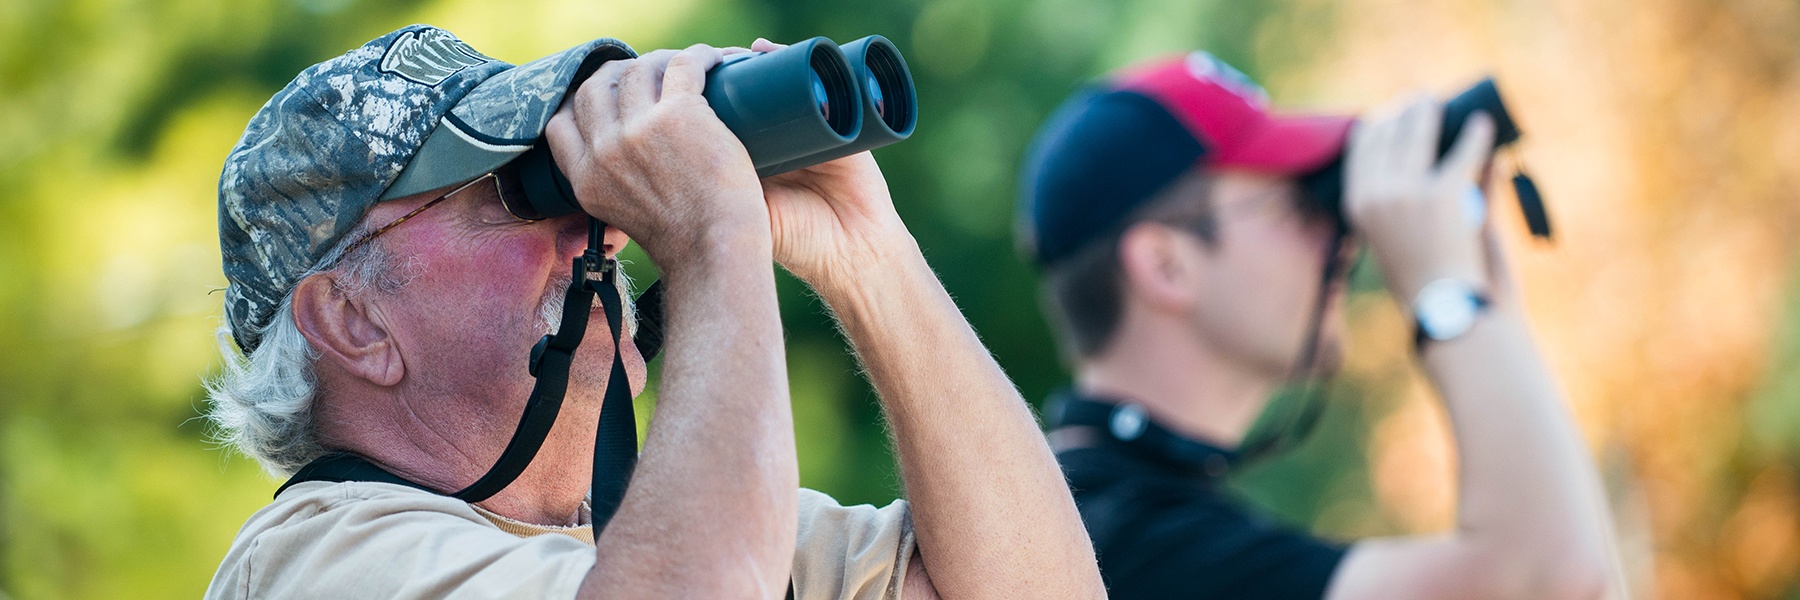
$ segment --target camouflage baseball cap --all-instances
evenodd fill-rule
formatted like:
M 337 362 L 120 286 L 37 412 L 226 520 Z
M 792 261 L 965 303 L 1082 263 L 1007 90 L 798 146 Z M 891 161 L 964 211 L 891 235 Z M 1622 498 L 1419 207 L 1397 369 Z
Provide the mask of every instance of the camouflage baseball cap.
M 376 203 L 468 181 L 506 163 L 535 145 L 568 88 L 609 60 L 636 57 L 633 49 L 614 39 L 598 39 L 518 67 L 487 57 L 443 29 L 417 24 L 386 34 L 352 51 L 304 70 L 256 113 L 225 162 L 219 189 L 220 242 L 227 281 L 225 312 L 236 343 L 247 354 L 256 350 L 262 332 L 299 278 L 325 258 Z

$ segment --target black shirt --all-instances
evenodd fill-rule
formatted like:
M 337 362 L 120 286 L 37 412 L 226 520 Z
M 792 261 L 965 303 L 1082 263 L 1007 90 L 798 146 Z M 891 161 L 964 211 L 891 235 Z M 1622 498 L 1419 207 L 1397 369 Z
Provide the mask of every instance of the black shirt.
M 1276 523 L 1256 512 L 1222 480 L 1237 457 L 1231 452 L 1179 436 L 1151 422 L 1140 408 L 1132 405 L 1066 395 L 1058 400 L 1057 454 L 1093 542 L 1110 597 L 1119 600 L 1168 599 L 1255 599 L 1320 598 L 1346 549 Z

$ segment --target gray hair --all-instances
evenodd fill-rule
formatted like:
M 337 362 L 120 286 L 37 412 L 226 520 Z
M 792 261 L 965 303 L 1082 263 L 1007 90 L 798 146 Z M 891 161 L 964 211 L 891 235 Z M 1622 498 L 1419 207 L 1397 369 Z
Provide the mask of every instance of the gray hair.
M 230 321 L 222 322 L 215 335 L 224 364 L 221 373 L 204 382 L 211 406 L 206 416 L 215 426 L 214 441 L 255 459 L 270 474 L 284 478 L 327 452 L 319 442 L 313 415 L 314 401 L 319 394 L 314 363 L 321 355 L 297 329 L 292 311 L 293 290 L 287 291 L 270 322 L 260 328 L 260 345 L 248 355 L 241 353 L 232 338 Z M 296 281 L 333 270 L 339 274 L 335 285 L 345 295 L 362 295 L 372 290 L 390 294 L 410 281 L 409 269 L 395 269 L 385 244 L 375 239 L 346 255 L 344 250 L 367 233 L 366 225 L 345 236 L 335 248 Z
M 315 401 L 326 391 L 318 389 L 314 363 L 321 355 L 295 326 L 292 304 L 293 292 L 288 290 L 270 322 L 262 327 L 259 347 L 247 356 L 239 352 L 232 337 L 229 320 L 220 325 L 215 335 L 225 365 L 219 375 L 204 382 L 211 406 L 205 417 L 215 425 L 214 442 L 249 456 L 275 477 L 286 477 L 329 451 L 319 441 L 313 410 Z M 300 279 L 335 270 L 338 290 L 351 297 L 368 293 L 392 294 L 419 274 L 416 258 L 396 267 L 394 258 L 380 240 L 374 240 L 344 256 L 350 240 L 361 239 L 368 229 L 359 227 Z M 545 334 L 555 331 L 560 323 L 563 296 L 567 280 L 548 289 L 538 308 Z M 628 332 L 635 329 L 634 308 L 630 300 L 630 282 L 621 268 L 616 281 L 624 303 L 624 322 Z

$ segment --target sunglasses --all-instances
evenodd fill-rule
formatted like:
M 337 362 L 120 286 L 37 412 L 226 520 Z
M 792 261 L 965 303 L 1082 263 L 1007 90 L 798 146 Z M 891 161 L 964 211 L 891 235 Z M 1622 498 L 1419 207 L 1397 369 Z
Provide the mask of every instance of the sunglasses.
M 519 220 L 529 222 L 546 218 L 528 202 L 515 165 L 508 164 L 482 175 L 438 196 L 390 222 L 372 231 L 346 246 L 339 256 L 346 256 L 382 235 L 431 208 L 472 187 L 491 180 L 501 203 L 508 213 Z

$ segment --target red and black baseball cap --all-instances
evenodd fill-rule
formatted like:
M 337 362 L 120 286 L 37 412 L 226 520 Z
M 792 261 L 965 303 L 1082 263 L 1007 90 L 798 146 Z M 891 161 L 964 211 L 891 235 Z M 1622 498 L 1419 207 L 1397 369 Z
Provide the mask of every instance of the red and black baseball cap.
M 1231 168 L 1298 177 L 1325 166 L 1342 153 L 1354 115 L 1307 115 L 1271 113 L 1266 92 L 1245 75 L 1206 52 L 1195 52 L 1129 67 L 1074 94 L 1052 116 L 1035 138 L 1023 168 L 1018 228 L 1022 249 L 1036 264 L 1048 266 L 1075 253 L 1087 243 L 1112 231 L 1127 215 L 1193 167 Z

